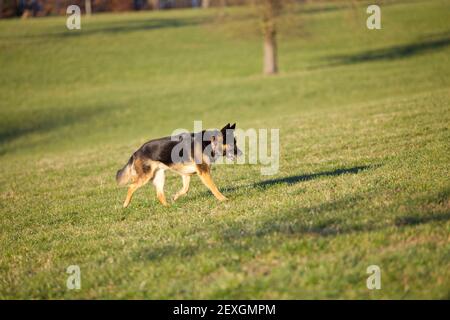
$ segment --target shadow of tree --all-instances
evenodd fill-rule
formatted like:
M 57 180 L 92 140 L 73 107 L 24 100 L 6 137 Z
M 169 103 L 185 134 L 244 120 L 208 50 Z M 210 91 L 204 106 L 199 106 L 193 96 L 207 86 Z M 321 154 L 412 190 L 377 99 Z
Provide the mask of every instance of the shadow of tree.
M 411 226 L 428 223 L 431 222 L 441 222 L 445 221 L 450 220 L 450 212 L 445 213 L 436 214 L 428 215 L 421 215 L 415 214 L 398 217 L 395 220 L 395 225 L 399 227 L 404 226 Z
M 194 26 L 209 22 L 211 22 L 213 18 L 203 17 L 194 17 L 190 18 L 182 18 L 178 19 L 168 18 L 158 18 L 135 20 L 125 20 L 110 22 L 95 23 L 89 24 L 88 23 L 82 24 L 81 30 L 69 30 L 66 28 L 62 31 L 50 30 L 46 33 L 32 34 L 26 34 L 18 37 L 23 39 L 46 38 L 65 38 L 85 36 L 99 34 L 117 34 L 144 31 L 183 27 Z M 4 39 L 17 38 L 17 35 L 7 35 L 3 36 L 0 36 L 0 39 Z
M 199 248 L 199 246 L 192 245 L 186 246 L 168 245 L 157 247 L 156 248 L 152 247 L 151 249 L 145 249 L 139 253 L 139 258 L 142 259 L 142 258 L 150 260 L 155 260 L 157 261 L 166 257 L 167 256 L 175 256 L 181 258 L 187 258 L 191 256 L 195 255 Z
M 121 21 L 120 23 L 106 24 L 102 24 L 101 27 L 97 27 L 93 26 L 92 28 L 89 26 L 80 32 L 68 32 L 60 33 L 60 35 L 65 36 L 72 36 L 89 35 L 99 33 L 111 33 L 113 34 L 140 31 L 155 30 L 171 28 L 176 28 L 199 25 L 205 22 L 207 20 L 204 18 L 193 18 L 173 19 L 169 19 L 168 18 L 164 19 L 133 20 Z
M 61 32 L 52 33 L 40 35 L 40 36 L 45 37 L 49 36 L 52 37 L 76 37 L 100 34 L 116 34 L 163 29 L 172 28 L 178 28 L 182 27 L 195 26 L 210 21 L 206 18 L 194 17 L 192 18 L 175 19 L 165 18 L 163 19 L 159 18 L 155 18 L 143 20 L 131 20 L 109 23 L 104 23 L 97 25 L 95 24 L 91 25 L 87 24 L 80 30 L 72 31 L 74 30 L 65 30 Z
M 450 212 L 435 212 L 431 210 L 418 214 L 409 214 L 389 220 L 380 221 L 375 219 L 369 221 L 365 220 L 354 221 L 351 214 L 344 216 L 335 213 L 344 210 L 350 210 L 371 196 L 370 194 L 360 194 L 358 195 L 350 195 L 341 199 L 320 204 L 316 206 L 302 207 L 295 210 L 290 210 L 275 214 L 261 216 L 261 220 L 251 222 L 247 220 L 230 222 L 224 229 L 223 223 L 216 225 L 214 230 L 209 230 L 218 234 L 221 240 L 211 245 L 201 240 L 189 245 L 174 245 L 176 244 L 144 247 L 135 252 L 136 259 L 146 259 L 154 261 L 159 261 L 166 258 L 190 258 L 202 253 L 209 251 L 217 252 L 225 249 L 240 252 L 244 252 L 258 248 L 262 250 L 272 242 L 272 235 L 281 235 L 291 237 L 299 237 L 309 235 L 320 237 L 332 237 L 357 233 L 379 231 L 389 228 L 402 228 L 436 222 L 442 222 L 450 220 Z M 310 214 L 314 214 L 314 220 L 311 224 Z
M 415 55 L 438 50 L 442 49 L 450 45 L 450 38 L 447 32 L 444 36 L 434 39 L 427 39 L 419 42 L 379 49 L 367 51 L 361 53 L 348 55 L 337 55 L 326 58 L 332 62 L 327 66 L 345 65 L 366 62 L 385 60 L 391 60 L 405 58 Z
M 310 206 L 300 207 L 294 210 L 288 210 L 276 215 L 269 215 L 257 223 L 257 226 L 250 230 L 240 223 L 231 226 L 222 232 L 223 238 L 228 241 L 242 237 L 265 237 L 273 234 L 298 235 L 315 235 L 324 237 L 363 231 L 372 231 L 378 227 L 374 224 L 360 224 L 353 221 L 347 222 L 344 217 L 333 214 L 342 210 L 350 210 L 354 207 L 361 201 L 367 199 L 368 195 L 350 195 L 341 199 L 322 203 L 316 206 Z M 313 213 L 314 217 L 314 221 L 312 224 L 309 218 Z
M 450 212 L 446 209 L 450 193 L 450 189 L 446 188 L 434 194 L 416 198 L 411 202 L 407 199 L 401 200 L 409 203 L 411 210 L 415 210 L 419 207 L 421 213 L 413 212 L 402 214 L 395 212 L 398 202 L 385 206 L 383 210 L 393 211 L 384 219 L 369 216 L 361 219 L 359 210 L 364 207 L 363 202 L 377 195 L 377 193 L 370 193 L 350 194 L 344 197 L 331 201 L 324 202 L 314 206 L 305 206 L 279 212 L 270 212 L 253 217 L 214 224 L 208 226 L 208 234 L 214 234 L 219 241 L 209 242 L 204 238 L 188 244 L 181 244 L 153 245 L 142 248 L 135 252 L 136 259 L 146 259 L 154 261 L 159 261 L 166 258 L 190 258 L 204 252 L 219 252 L 225 250 L 230 250 L 237 252 L 257 251 L 266 248 L 272 249 L 273 235 L 278 235 L 290 237 L 299 237 L 307 235 L 325 238 L 358 233 L 382 231 L 388 228 L 407 228 L 419 225 L 438 222 L 445 222 L 450 220 Z M 306 176 L 310 179 L 325 175 L 337 175 L 346 172 L 356 173 L 373 166 L 362 166 L 346 169 L 340 169 Z M 185 237 L 195 236 L 198 240 L 198 229 L 193 230 L 186 230 Z M 283 178 L 275 181 L 287 181 L 291 183 L 305 180 L 296 178 L 287 180 Z
M 15 118 L 21 120 L 19 121 L 5 119 L 0 129 L 0 146 L 26 135 L 36 133 L 45 133 L 57 128 L 72 124 L 78 122 L 82 122 L 105 112 L 110 109 L 106 107 L 97 107 L 95 108 L 66 108 L 60 111 L 52 109 L 48 109 L 40 111 L 39 114 L 27 113 Z

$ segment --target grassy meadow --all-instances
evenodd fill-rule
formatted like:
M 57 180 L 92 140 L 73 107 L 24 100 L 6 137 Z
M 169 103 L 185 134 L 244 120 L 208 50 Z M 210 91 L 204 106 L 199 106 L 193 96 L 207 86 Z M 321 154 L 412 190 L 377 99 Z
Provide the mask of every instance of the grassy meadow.
M 102 299 L 106 298 L 185 299 L 259 298 L 270 299 L 381 299 L 450 298 L 450 24 L 450 3 L 444 0 L 389 2 L 382 4 L 382 30 L 367 30 L 365 6 L 354 10 L 346 4 L 316 3 L 288 13 L 279 23 L 279 76 L 262 76 L 262 41 L 252 9 L 246 8 L 105 14 L 82 18 L 82 30 L 67 31 L 65 17 L 0 20 L 0 299 Z M 137 192 L 129 208 L 121 208 L 127 190 L 116 185 L 115 174 L 142 143 L 150 139 L 169 135 L 175 128 L 193 129 L 193 120 L 202 120 L 204 127 L 219 127 L 234 121 L 241 128 L 280 128 L 280 167 L 277 175 L 261 176 L 261 165 L 220 165 L 213 168 L 213 179 L 229 201 L 219 203 L 195 176 L 189 194 L 167 207 L 160 206 L 151 183 Z M 367 269 L 371 264 L 381 267 L 382 290 L 366 289 Z M 71 265 L 81 266 L 81 290 L 66 289 L 67 269 Z M 165 184 L 168 198 L 181 187 L 181 178 L 169 173 Z

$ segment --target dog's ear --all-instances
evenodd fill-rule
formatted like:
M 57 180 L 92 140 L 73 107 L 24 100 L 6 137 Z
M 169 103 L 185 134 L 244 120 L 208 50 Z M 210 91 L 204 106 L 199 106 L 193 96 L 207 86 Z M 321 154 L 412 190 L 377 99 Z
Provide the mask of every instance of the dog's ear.
M 222 134 L 223 133 L 226 133 L 226 130 L 230 128 L 230 123 L 229 123 L 221 129 Z
M 229 127 L 230 129 L 234 130 L 236 127 L 236 123 L 235 123 Z

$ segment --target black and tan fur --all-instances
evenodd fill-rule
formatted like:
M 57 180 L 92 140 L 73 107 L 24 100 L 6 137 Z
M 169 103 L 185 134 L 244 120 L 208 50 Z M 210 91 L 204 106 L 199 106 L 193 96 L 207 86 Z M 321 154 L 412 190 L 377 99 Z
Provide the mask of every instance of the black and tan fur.
M 203 131 L 201 134 L 210 133 L 212 137 L 210 140 L 201 142 L 201 161 L 194 161 L 194 139 L 192 139 L 191 154 L 186 158 L 181 161 L 172 161 L 172 150 L 180 142 L 170 137 L 166 137 L 148 141 L 137 150 L 130 158 L 127 164 L 115 174 L 118 185 L 124 185 L 131 181 L 123 207 L 127 207 L 130 203 L 134 192 L 139 188 L 143 186 L 151 180 L 156 189 L 157 197 L 161 204 L 166 206 L 167 202 L 164 194 L 165 172 L 168 169 L 181 175 L 183 184 L 181 189 L 172 197 L 174 201 L 188 192 L 191 176 L 196 174 L 207 188 L 209 189 L 218 200 L 223 201 L 228 199 L 218 190 L 211 177 L 211 166 L 218 155 L 233 158 L 241 154 L 241 151 L 237 148 L 234 136 L 235 123 L 231 127 L 228 123 L 217 135 L 211 131 Z M 210 150 L 214 146 L 215 153 L 209 154 L 204 150 Z M 195 134 L 191 133 L 191 137 L 193 138 Z

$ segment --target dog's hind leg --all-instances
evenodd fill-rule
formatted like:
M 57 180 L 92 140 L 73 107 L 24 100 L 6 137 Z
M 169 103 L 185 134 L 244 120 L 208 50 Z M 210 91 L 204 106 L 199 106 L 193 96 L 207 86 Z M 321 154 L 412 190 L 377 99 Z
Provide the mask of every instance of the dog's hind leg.
M 153 166 L 151 166 L 149 171 L 144 172 L 142 168 L 138 167 L 136 171 L 139 175 L 131 185 L 130 185 L 128 190 L 126 199 L 123 205 L 125 209 L 130 203 L 134 192 L 139 188 L 146 184 L 153 177 L 155 170 Z
M 190 176 L 188 175 L 182 175 L 182 179 L 183 185 L 181 189 L 173 196 L 173 200 L 176 201 L 179 197 L 184 195 L 188 192 L 189 188 L 190 180 Z
M 156 189 L 158 199 L 162 205 L 166 206 L 168 205 L 164 194 L 164 190 L 165 176 L 164 169 L 158 169 L 155 174 L 153 179 L 153 183 Z

